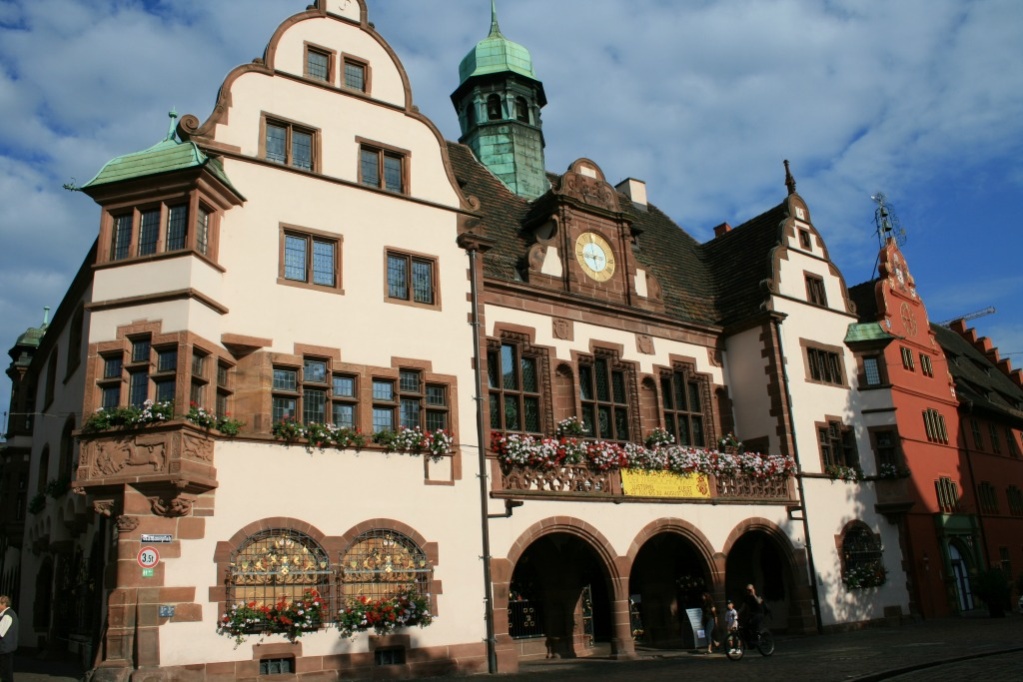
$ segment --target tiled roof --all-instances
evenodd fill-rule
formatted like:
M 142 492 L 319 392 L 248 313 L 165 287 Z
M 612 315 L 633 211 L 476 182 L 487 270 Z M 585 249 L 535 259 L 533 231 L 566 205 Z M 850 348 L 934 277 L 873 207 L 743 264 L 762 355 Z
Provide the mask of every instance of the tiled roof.
M 648 205 L 644 211 L 633 205 L 627 196 L 619 195 L 621 207 L 639 234 L 634 252 L 637 262 L 651 273 L 661 285 L 667 315 L 679 321 L 705 325 L 725 325 L 759 313 L 770 291 L 761 283 L 772 276 L 772 251 L 779 241 L 780 225 L 787 215 L 784 203 L 706 244 L 700 244 L 654 205 Z M 556 197 L 550 192 L 531 202 L 513 194 L 491 173 L 477 161 L 467 146 L 449 142 L 448 148 L 455 175 L 465 194 L 479 198 L 487 236 L 496 243 L 484 256 L 484 268 L 486 277 L 520 282 L 528 251 L 534 240 L 524 229 L 548 213 Z M 558 176 L 550 175 L 555 185 Z
M 204 166 L 216 177 L 239 196 L 241 196 L 229 180 L 219 160 L 209 157 L 191 141 L 182 142 L 171 138 L 162 141 L 143 151 L 127 154 L 117 157 L 106 163 L 93 179 L 83 185 L 82 189 L 89 189 L 102 185 L 196 167 Z
M 875 292 L 878 279 L 874 279 L 869 281 L 858 284 L 848 289 L 848 293 L 850 300 L 856 305 L 857 316 L 860 321 L 872 321 L 877 320 L 879 313 Z
M 940 344 L 949 358 L 949 368 L 955 381 L 957 396 L 961 402 L 969 402 L 978 408 L 1013 418 L 1019 423 L 1023 423 L 1023 391 L 981 352 L 957 332 L 939 325 L 931 324 L 931 328 Z
M 762 311 L 762 305 L 771 293 L 764 281 L 773 278 L 772 252 L 780 243 L 781 222 L 788 216 L 785 202 L 719 236 L 704 246 L 706 263 L 716 282 L 717 305 L 720 312 L 720 325 L 732 324 Z

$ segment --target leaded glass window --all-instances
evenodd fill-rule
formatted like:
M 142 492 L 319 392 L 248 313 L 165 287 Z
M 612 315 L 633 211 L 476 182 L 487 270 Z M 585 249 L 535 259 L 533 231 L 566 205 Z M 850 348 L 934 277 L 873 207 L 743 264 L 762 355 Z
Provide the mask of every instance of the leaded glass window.
M 432 568 L 424 551 L 410 538 L 399 532 L 379 529 L 366 532 L 357 537 L 341 556 L 340 578 L 341 584 L 340 595 L 343 602 L 364 596 L 370 599 L 384 599 L 392 597 L 407 589 L 413 589 L 422 594 L 427 594 L 429 590 Z
M 254 602 L 258 605 L 271 605 L 282 599 L 294 601 L 303 597 L 306 590 L 315 589 L 326 599 L 330 593 L 331 571 L 327 553 L 310 537 L 302 533 L 288 529 L 272 528 L 253 535 L 232 555 L 229 570 L 229 603 L 246 604 Z

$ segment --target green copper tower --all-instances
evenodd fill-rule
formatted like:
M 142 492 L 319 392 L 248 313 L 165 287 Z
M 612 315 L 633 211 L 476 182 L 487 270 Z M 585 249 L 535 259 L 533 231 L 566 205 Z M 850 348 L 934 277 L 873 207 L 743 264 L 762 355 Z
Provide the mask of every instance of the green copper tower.
M 478 159 L 513 192 L 528 199 L 535 199 L 547 191 L 549 184 L 546 177 L 544 161 L 544 142 L 540 112 L 546 101 L 543 86 L 534 73 L 530 54 L 526 48 L 505 38 L 499 28 L 493 0 L 490 34 L 465 56 L 459 67 L 460 84 L 451 97 L 460 120 L 461 134 L 459 141 L 470 147 Z

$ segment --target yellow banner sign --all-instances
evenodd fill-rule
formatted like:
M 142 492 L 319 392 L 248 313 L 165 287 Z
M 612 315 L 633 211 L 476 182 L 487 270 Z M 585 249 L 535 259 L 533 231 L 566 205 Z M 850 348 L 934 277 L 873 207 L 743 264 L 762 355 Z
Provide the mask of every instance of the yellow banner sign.
M 710 498 L 710 488 L 708 476 L 703 474 L 696 474 L 685 476 L 672 472 L 667 471 L 621 470 L 624 495 L 630 496 L 670 498 Z

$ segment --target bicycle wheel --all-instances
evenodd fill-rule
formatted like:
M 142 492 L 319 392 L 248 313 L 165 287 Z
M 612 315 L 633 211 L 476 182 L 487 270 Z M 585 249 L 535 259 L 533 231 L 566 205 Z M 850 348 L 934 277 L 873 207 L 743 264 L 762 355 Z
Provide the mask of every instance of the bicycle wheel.
M 744 656 L 745 644 L 737 632 L 731 632 L 725 639 L 724 644 L 725 652 L 728 659 L 734 661 L 740 660 Z
M 760 653 L 764 656 L 770 656 L 774 653 L 775 647 L 775 642 L 772 633 L 768 630 L 765 629 L 760 632 L 757 647 Z

